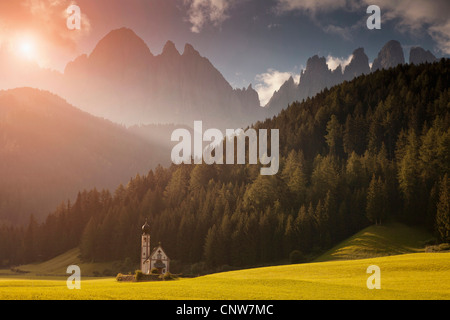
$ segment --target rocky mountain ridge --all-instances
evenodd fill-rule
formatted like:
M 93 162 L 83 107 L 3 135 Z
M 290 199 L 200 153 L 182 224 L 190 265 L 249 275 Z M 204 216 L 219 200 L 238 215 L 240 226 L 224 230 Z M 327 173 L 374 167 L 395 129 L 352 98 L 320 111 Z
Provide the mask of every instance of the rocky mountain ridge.
M 397 41 L 391 40 L 381 49 L 370 67 L 368 56 L 365 53 L 363 48 L 359 48 L 353 51 L 352 57 L 350 63 L 344 68 L 340 65 L 334 70 L 330 70 L 325 57 L 320 57 L 316 55 L 308 59 L 306 67 L 301 73 L 299 84 L 294 83 L 292 78 L 288 79 L 273 96 L 265 107 L 267 110 L 267 116 L 270 117 L 277 114 L 291 103 L 295 101 L 301 101 L 318 93 L 326 88 L 330 88 L 344 81 L 349 81 L 363 74 L 367 74 L 382 69 L 388 69 L 405 63 L 402 45 Z M 426 51 L 420 47 L 413 47 L 410 51 L 410 63 L 417 64 L 436 61 L 437 59 L 430 51 Z

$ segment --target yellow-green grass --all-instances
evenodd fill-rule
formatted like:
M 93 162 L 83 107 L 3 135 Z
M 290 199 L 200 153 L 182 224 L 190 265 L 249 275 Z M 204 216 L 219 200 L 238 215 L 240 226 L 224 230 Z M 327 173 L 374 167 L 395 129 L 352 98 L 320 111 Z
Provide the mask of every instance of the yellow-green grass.
M 0 278 L 0 299 L 119 299 L 123 300 L 138 299 L 149 299 L 192 300 L 196 299 L 219 300 L 235 299 L 242 300 L 262 299 L 267 300 L 334 299 L 403 299 L 426 300 L 450 299 L 450 253 L 415 253 L 401 255 L 349 261 L 336 261 L 258 268 L 214 274 L 197 278 L 160 282 L 118 282 L 113 278 L 101 279 L 81 278 L 81 290 L 69 290 L 66 285 L 66 279 L 23 279 L 7 277 Z M 366 283 L 369 276 L 366 271 L 370 265 L 378 265 L 381 271 L 381 289 L 368 290 Z
M 344 241 L 314 260 L 314 262 L 319 262 L 335 260 L 345 260 L 362 259 L 392 255 L 424 252 L 424 242 L 433 237 L 421 228 L 411 227 L 398 223 L 390 223 L 390 224 L 379 226 L 371 226 L 361 231 Z M 80 250 L 77 247 L 64 253 L 50 260 L 44 262 L 19 266 L 19 270 L 28 271 L 27 276 L 44 275 L 48 276 L 55 275 L 65 275 L 68 265 L 78 265 L 82 269 L 85 276 L 93 276 L 96 274 L 102 274 L 105 269 L 114 269 L 111 262 L 99 263 L 93 263 L 85 262 L 80 259 Z M 11 273 L 6 271 L 1 271 L 0 274 Z
M 411 227 L 398 223 L 390 223 L 390 224 L 379 226 L 370 226 L 344 241 L 314 260 L 314 262 L 319 262 L 337 260 L 345 260 L 362 259 L 392 255 L 424 252 L 424 242 L 432 238 L 431 234 L 417 227 Z M 43 276 L 65 275 L 68 265 L 78 265 L 83 271 L 83 276 L 93 276 L 97 274 L 102 274 L 105 269 L 115 269 L 112 262 L 98 263 L 91 263 L 80 260 L 80 248 L 74 248 L 50 260 L 44 262 L 18 266 L 19 270 L 26 271 L 28 276 Z M 4 270 L 0 270 L 0 275 L 5 274 L 14 275 L 14 273 Z
M 18 266 L 19 270 L 27 272 L 26 277 L 41 276 L 57 276 L 66 275 L 67 267 L 71 265 L 77 265 L 82 269 L 85 276 L 93 276 L 95 272 L 101 274 L 106 269 L 111 269 L 112 262 L 98 263 L 83 262 L 80 258 L 80 252 L 79 248 L 74 248 L 54 258 L 44 262 Z M 14 275 L 11 271 L 1 270 L 0 275 L 5 274 Z
M 197 278 L 162 282 L 128 283 L 117 282 L 114 278 L 90 278 L 94 271 L 100 272 L 111 267 L 111 263 L 84 263 L 79 258 L 79 249 L 74 249 L 43 263 L 20 266 L 19 269 L 30 272 L 26 274 L 16 274 L 0 270 L 0 299 L 163 299 L 178 300 L 209 299 L 213 300 L 234 299 L 270 299 L 296 300 L 301 299 L 450 299 L 450 253 L 424 253 L 424 242 L 432 236 L 420 229 L 394 223 L 383 226 L 373 226 L 365 229 L 324 254 L 313 263 L 259 268 L 215 274 Z M 80 266 L 82 274 L 82 290 L 69 290 L 66 285 L 66 267 L 72 264 Z M 367 267 L 374 264 L 381 268 L 381 290 L 369 290 L 365 284 L 370 275 L 366 273 Z
M 376 226 L 374 225 L 366 228 L 337 245 L 317 258 L 315 262 L 338 260 L 346 260 L 361 259 L 393 255 L 424 252 L 425 248 L 425 242 L 433 238 L 431 234 L 421 228 L 408 226 L 398 223 L 388 223 L 390 224 Z

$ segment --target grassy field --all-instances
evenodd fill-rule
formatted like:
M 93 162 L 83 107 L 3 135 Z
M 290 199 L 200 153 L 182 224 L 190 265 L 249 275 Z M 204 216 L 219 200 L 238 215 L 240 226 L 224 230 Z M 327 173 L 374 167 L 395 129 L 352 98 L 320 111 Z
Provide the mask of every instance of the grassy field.
M 0 270 L 0 299 L 51 299 L 112 299 L 131 300 L 135 299 L 200 300 L 253 300 L 346 299 L 400 299 L 429 300 L 450 299 L 450 253 L 424 253 L 423 243 L 429 239 L 430 235 L 420 230 L 397 224 L 384 226 L 373 226 L 365 229 L 324 254 L 312 263 L 268 267 L 220 273 L 195 278 L 161 282 L 118 282 L 113 278 L 98 278 L 86 277 L 96 271 L 108 268 L 108 264 L 96 264 L 84 263 L 78 259 L 79 251 L 75 249 L 44 263 L 20 266 L 21 270 L 30 271 L 25 274 L 15 274 L 8 270 Z M 81 290 L 69 290 L 66 285 L 66 267 L 72 263 L 80 266 L 82 275 Z M 366 271 L 370 265 L 377 265 L 381 271 L 381 290 L 368 290 L 366 283 L 369 276 Z
M 450 253 L 416 253 L 395 256 L 347 261 L 336 261 L 258 268 L 209 275 L 197 278 L 162 282 L 127 283 L 117 282 L 114 278 L 95 279 L 82 277 L 80 290 L 69 290 L 66 286 L 66 278 L 40 278 L 0 277 L 0 299 L 120 299 L 124 300 L 145 299 L 192 300 L 196 299 L 219 300 L 233 299 L 244 300 L 260 299 L 267 300 L 330 299 L 446 299 L 450 299 Z M 378 265 L 381 270 L 381 290 L 369 290 L 365 284 L 369 276 L 366 272 L 368 265 Z
M 68 265 L 76 265 L 80 267 L 85 276 L 94 276 L 95 273 L 102 273 L 103 270 L 111 268 L 112 263 L 108 262 L 102 263 L 90 263 L 84 262 L 79 258 L 80 252 L 79 248 L 75 248 L 50 260 L 40 263 L 24 265 L 17 267 L 21 270 L 26 271 L 28 276 L 65 276 Z M 0 272 L 0 273 L 7 274 L 12 274 L 11 272 L 4 270 Z
M 394 255 L 424 252 L 425 246 L 425 242 L 433 238 L 433 236 L 420 228 L 407 226 L 399 223 L 389 223 L 389 224 L 377 226 L 373 225 L 362 230 L 353 236 L 342 242 L 325 253 L 316 259 L 315 262 L 338 260 L 346 260 L 361 259 Z

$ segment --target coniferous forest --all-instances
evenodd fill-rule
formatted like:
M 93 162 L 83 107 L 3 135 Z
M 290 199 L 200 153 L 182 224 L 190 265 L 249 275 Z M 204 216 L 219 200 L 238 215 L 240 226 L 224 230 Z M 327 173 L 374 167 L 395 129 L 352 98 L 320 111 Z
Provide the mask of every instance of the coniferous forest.
M 261 176 L 258 165 L 174 165 L 168 168 L 159 167 L 143 176 L 139 175 L 114 190 L 81 190 L 73 203 L 65 201 L 40 224 L 31 216 L 28 225 L 21 227 L 6 225 L 0 226 L 0 267 L 46 260 L 75 247 L 80 247 L 82 258 L 87 261 L 129 260 L 139 265 L 141 228 L 146 218 L 151 228 L 151 244 L 161 243 L 175 266 L 182 270 L 203 272 L 275 263 L 286 260 L 297 249 L 306 259 L 327 249 L 369 225 L 394 221 L 423 226 L 434 233 L 439 241 L 450 242 L 450 91 L 450 59 L 444 59 L 433 64 L 409 65 L 374 72 L 325 90 L 313 98 L 294 103 L 274 118 L 254 124 L 254 129 L 280 129 L 280 169 L 276 176 Z

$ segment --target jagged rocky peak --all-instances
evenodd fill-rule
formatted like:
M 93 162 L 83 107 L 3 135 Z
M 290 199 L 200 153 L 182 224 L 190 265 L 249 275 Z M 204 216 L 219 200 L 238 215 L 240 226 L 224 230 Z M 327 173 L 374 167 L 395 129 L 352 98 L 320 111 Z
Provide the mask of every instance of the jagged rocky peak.
M 394 67 L 400 64 L 404 64 L 405 62 L 403 50 L 399 42 L 395 40 L 392 40 L 385 44 L 385 45 L 378 54 L 377 58 L 374 61 L 372 67 L 372 72 L 380 69 L 386 69 Z
M 288 80 L 286 82 L 287 85 L 291 85 L 296 83 L 295 82 L 294 79 L 291 75 Z
M 180 55 L 179 51 L 176 48 L 175 44 L 171 41 L 167 41 L 163 48 L 162 53 L 163 56 L 171 57 L 175 57 Z
M 184 49 L 183 55 L 185 56 L 190 55 L 196 56 L 200 56 L 200 54 L 191 44 L 187 43 L 186 43 Z
M 318 55 L 314 55 L 314 56 L 308 59 L 307 61 L 307 65 L 305 71 L 305 73 L 312 72 L 328 72 L 330 71 L 326 62 L 326 61 L 325 57 L 319 57 Z
M 77 75 L 80 76 L 89 74 L 90 76 L 94 75 L 106 77 L 110 80 L 115 79 L 117 74 L 140 74 L 141 77 L 145 73 L 149 63 L 154 56 L 147 45 L 133 30 L 126 28 L 121 28 L 113 30 L 103 37 L 98 43 L 90 55 L 82 55 L 66 66 L 65 74 L 69 76 Z
M 278 91 L 291 90 L 296 90 L 298 85 L 295 82 L 294 78 L 291 75 L 288 80 L 284 82 L 284 83 L 280 88 Z
M 368 56 L 365 55 L 364 48 L 360 47 L 360 48 L 355 49 L 352 54 L 353 55 L 353 59 L 356 59 L 356 57 L 361 57 L 363 58 Z
M 342 76 L 343 72 L 342 66 L 340 63 L 333 71 L 332 69 L 332 73 L 335 74 L 341 74 Z
M 352 54 L 352 58 L 350 62 L 346 67 L 344 71 L 344 80 L 350 80 L 362 74 L 366 74 L 370 73 L 370 69 L 368 56 L 365 53 L 363 48 L 359 48 L 355 50 L 354 50 Z
M 295 82 L 294 78 L 291 76 L 290 75 L 289 79 L 284 82 L 278 90 L 274 92 L 274 95 L 286 95 L 288 91 L 289 92 L 297 89 L 297 85 Z
M 89 57 L 91 59 L 104 59 L 108 57 L 119 59 L 132 59 L 144 57 L 152 54 L 145 42 L 132 30 L 127 28 L 120 28 L 110 32 L 102 39 L 99 42 Z
M 254 90 L 251 83 L 246 87 L 244 87 L 246 86 L 242 87 L 242 89 L 239 89 L 239 88 L 235 90 L 242 92 L 256 92 L 256 90 Z
M 426 50 L 421 47 L 412 47 L 410 51 L 409 63 L 411 64 L 415 64 L 428 63 L 426 62 L 431 63 L 437 60 L 437 58 L 428 50 Z
M 300 87 L 304 91 L 306 95 L 313 95 L 321 91 L 323 88 L 332 86 L 337 81 L 334 78 L 335 74 L 329 69 L 325 57 L 320 57 L 316 55 L 308 59 L 307 64 L 305 70 L 301 72 L 301 78 Z M 339 77 L 343 76 L 341 74 Z
M 256 90 L 253 89 L 252 84 L 248 84 L 250 85 L 246 88 L 244 87 L 241 89 L 235 89 L 233 90 L 237 97 L 240 101 L 241 102 L 244 109 L 249 109 L 249 107 L 261 106 L 260 105 L 260 103 L 259 96 Z

